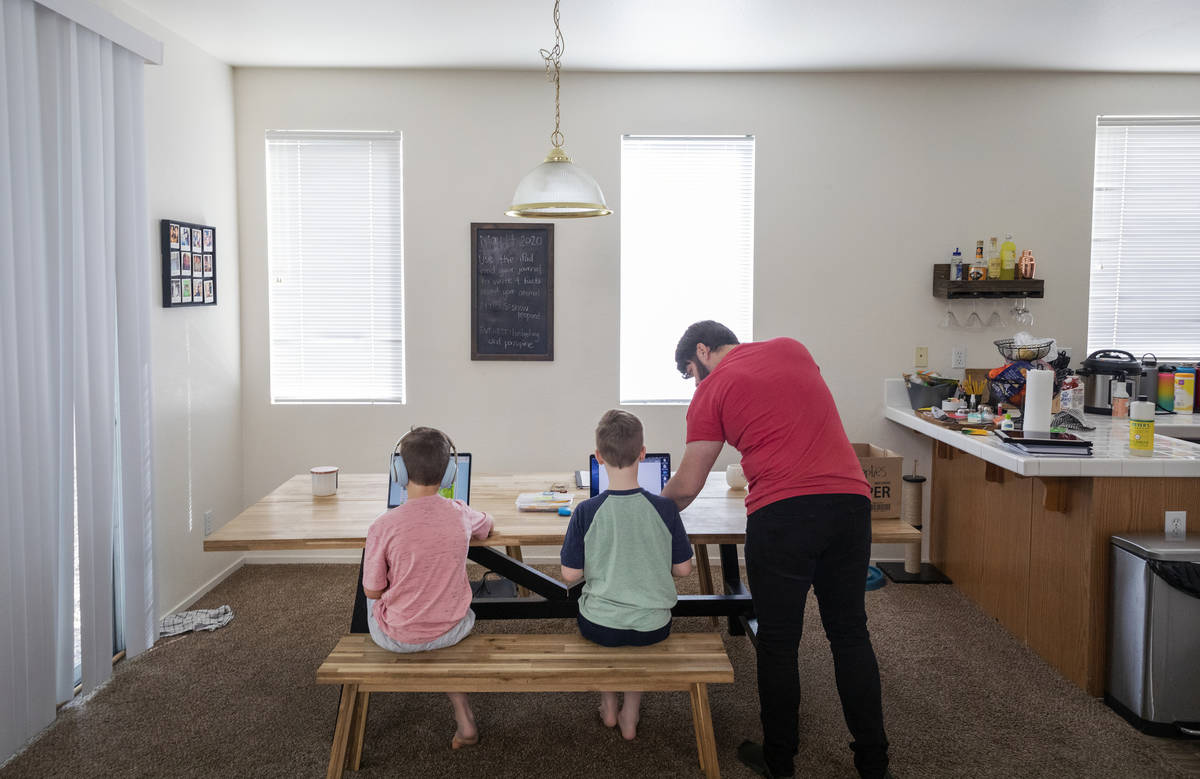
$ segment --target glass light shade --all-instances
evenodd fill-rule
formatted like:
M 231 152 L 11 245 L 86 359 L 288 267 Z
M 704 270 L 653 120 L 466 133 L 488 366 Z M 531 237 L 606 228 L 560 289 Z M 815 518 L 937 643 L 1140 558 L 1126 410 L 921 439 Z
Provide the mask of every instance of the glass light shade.
M 516 217 L 549 218 L 571 218 L 601 216 L 613 213 L 607 207 L 600 187 L 590 174 L 572 162 L 559 146 L 550 151 L 545 160 L 522 178 L 515 191 L 512 204 L 506 215 Z

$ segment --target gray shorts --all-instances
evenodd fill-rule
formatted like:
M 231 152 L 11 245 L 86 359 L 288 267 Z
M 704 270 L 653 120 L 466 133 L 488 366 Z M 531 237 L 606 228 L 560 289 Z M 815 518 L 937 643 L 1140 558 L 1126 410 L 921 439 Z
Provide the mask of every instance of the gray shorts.
M 372 599 L 367 599 L 367 612 L 370 635 L 375 643 L 379 646 L 390 651 L 398 653 L 410 653 L 426 651 L 449 647 L 458 643 L 470 634 L 475 622 L 475 616 L 472 610 L 468 609 L 464 617 L 446 633 L 424 644 L 407 644 L 396 641 L 384 633 L 374 617 L 373 610 L 376 601 Z

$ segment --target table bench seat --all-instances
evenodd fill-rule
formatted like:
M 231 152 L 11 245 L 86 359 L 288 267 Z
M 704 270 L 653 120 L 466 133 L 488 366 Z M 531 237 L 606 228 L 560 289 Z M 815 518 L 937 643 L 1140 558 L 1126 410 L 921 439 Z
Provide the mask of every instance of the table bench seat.
M 734 674 L 720 635 L 713 633 L 675 633 L 663 642 L 647 647 L 603 648 L 575 634 L 472 634 L 454 647 L 421 653 L 396 654 L 376 646 L 368 635 L 345 635 L 317 671 L 317 684 L 342 684 L 342 693 L 327 777 L 341 777 L 344 769 L 358 770 L 361 760 L 369 692 L 564 692 L 640 690 L 653 691 L 689 690 L 701 769 L 707 777 L 720 777 L 707 692 L 708 683 L 732 683 Z

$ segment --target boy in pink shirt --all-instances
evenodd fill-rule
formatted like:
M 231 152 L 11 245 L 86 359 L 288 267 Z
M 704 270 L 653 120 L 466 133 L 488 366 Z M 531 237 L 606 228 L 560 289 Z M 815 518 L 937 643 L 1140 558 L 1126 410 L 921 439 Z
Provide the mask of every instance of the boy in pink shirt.
M 363 567 L 363 587 L 367 600 L 368 625 L 372 639 L 381 647 L 400 654 L 450 647 L 469 635 L 476 617 L 470 607 L 472 595 L 465 567 L 470 538 L 484 539 L 492 532 L 492 517 L 469 508 L 463 501 L 445 499 L 437 492 L 451 464 L 451 443 L 446 435 L 435 428 L 417 427 L 407 433 L 399 446 L 408 477 L 407 501 L 381 515 L 368 529 Z M 466 693 L 449 693 L 457 725 L 451 746 L 456 749 L 478 743 L 478 732 Z

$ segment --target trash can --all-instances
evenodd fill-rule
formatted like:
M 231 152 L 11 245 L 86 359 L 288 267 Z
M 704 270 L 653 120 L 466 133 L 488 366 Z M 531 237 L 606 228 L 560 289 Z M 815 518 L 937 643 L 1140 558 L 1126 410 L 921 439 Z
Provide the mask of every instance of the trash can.
M 1151 735 L 1200 736 L 1200 552 L 1200 536 L 1193 535 L 1182 539 L 1168 539 L 1160 534 L 1113 536 L 1111 540 L 1111 607 L 1109 631 L 1109 666 L 1105 702 L 1138 729 Z

